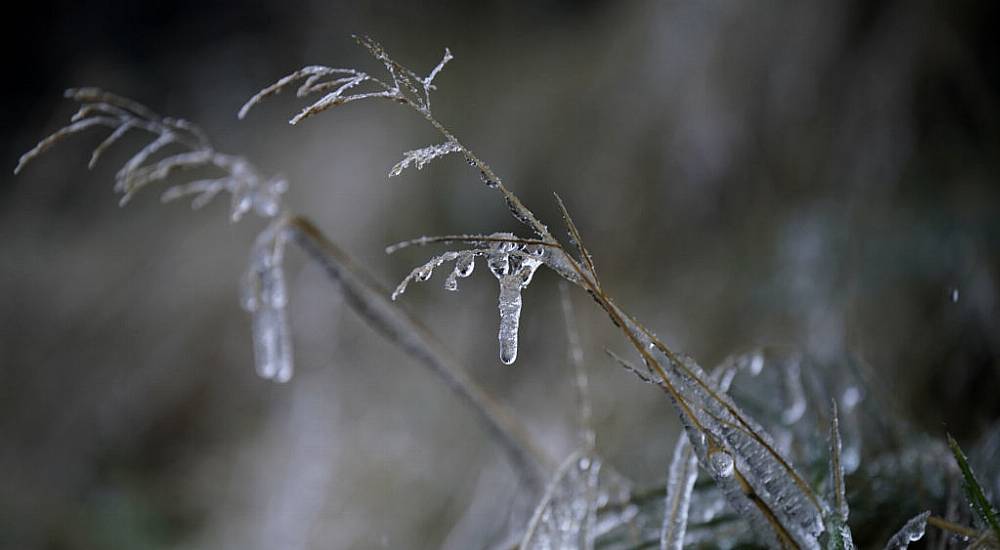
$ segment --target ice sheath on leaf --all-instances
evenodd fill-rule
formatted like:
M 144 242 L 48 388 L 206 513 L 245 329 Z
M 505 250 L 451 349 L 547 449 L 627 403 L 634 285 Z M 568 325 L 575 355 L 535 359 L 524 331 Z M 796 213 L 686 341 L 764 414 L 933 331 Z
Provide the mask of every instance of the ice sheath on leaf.
M 660 540 L 661 550 L 681 550 L 684 545 L 693 488 L 698 475 L 698 460 L 689 442 L 687 433 L 682 432 L 678 438 L 668 473 L 667 489 Z M 761 352 L 754 352 L 749 354 L 728 358 L 713 371 L 713 378 L 721 392 L 726 392 L 738 370 L 748 370 L 753 377 L 760 373 L 763 365 L 763 358 Z M 709 458 L 715 457 L 716 462 L 728 469 L 732 460 L 725 460 L 722 453 L 716 453 Z
M 819 537 L 823 530 L 822 504 L 803 479 L 779 452 L 773 441 L 760 425 L 740 409 L 724 391 L 691 358 L 674 353 L 651 334 L 614 305 L 610 304 L 613 317 L 621 320 L 622 328 L 634 338 L 634 343 L 646 362 L 652 380 L 664 389 L 676 405 L 689 440 L 699 461 L 711 474 L 733 508 L 750 523 L 753 532 L 769 547 L 806 548 L 820 548 Z

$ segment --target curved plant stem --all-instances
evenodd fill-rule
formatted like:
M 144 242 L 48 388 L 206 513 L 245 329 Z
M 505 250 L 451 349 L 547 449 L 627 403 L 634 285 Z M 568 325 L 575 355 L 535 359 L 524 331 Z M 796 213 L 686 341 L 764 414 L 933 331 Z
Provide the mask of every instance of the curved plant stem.
M 303 251 L 322 267 L 329 278 L 339 285 L 348 304 L 372 328 L 407 354 L 431 370 L 454 393 L 474 411 L 477 419 L 504 450 L 521 479 L 530 487 L 539 491 L 544 485 L 553 463 L 520 422 L 476 384 L 456 361 L 447 354 L 425 326 L 389 300 L 387 291 L 322 233 L 313 223 L 301 216 L 288 219 L 286 230 Z

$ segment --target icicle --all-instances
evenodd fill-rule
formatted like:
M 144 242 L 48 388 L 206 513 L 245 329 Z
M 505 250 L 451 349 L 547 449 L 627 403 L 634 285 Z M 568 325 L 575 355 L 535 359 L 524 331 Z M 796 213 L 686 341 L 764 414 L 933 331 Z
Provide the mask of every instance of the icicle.
M 487 258 L 488 267 L 500 283 L 498 305 L 500 317 L 500 325 L 498 337 L 500 349 L 500 360 L 508 365 L 515 363 L 518 351 L 518 335 L 519 321 L 522 305 L 521 290 L 530 284 L 536 270 L 542 263 L 535 251 L 513 242 L 497 242 L 491 247 L 492 251 Z M 496 234 L 496 236 L 515 238 L 510 234 Z
M 279 220 L 263 231 L 256 241 L 251 256 L 250 266 L 241 286 L 241 302 L 244 308 L 251 312 L 255 362 L 258 373 L 261 377 L 279 382 L 287 382 L 293 374 L 292 350 L 286 311 L 287 293 L 282 263 L 285 238 L 281 230 L 283 221 Z
M 518 337 L 519 319 L 522 307 L 521 288 L 520 283 L 513 277 L 505 276 L 500 279 L 499 305 L 500 321 L 499 337 L 500 351 L 500 358 L 503 363 L 509 365 L 515 362 L 518 351 Z
M 930 515 L 930 511 L 925 511 L 908 521 L 887 543 L 885 547 L 886 550 L 903 550 L 907 549 L 910 542 L 914 542 L 919 540 L 924 536 L 926 528 L 927 521 Z
M 678 439 L 668 473 L 667 492 L 665 504 L 664 520 L 662 524 L 660 550 L 682 550 L 686 532 L 692 491 L 698 474 L 697 465 L 697 459 L 688 441 L 687 435 L 682 433 Z

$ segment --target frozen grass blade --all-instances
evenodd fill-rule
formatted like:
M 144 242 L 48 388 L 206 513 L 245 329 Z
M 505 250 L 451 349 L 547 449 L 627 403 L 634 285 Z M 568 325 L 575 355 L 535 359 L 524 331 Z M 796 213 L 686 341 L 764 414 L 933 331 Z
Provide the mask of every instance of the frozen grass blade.
M 966 455 L 957 442 L 951 435 L 947 434 L 948 444 L 962 473 L 964 488 L 971 507 L 983 525 L 992 530 L 996 538 L 1000 541 L 1000 523 L 997 518 L 997 513 L 986 498 L 983 490 L 968 462 Z
M 842 450 L 842 445 L 839 427 L 839 417 L 837 404 L 835 399 L 832 403 L 831 425 L 829 437 L 830 473 L 832 500 L 832 507 L 827 513 L 826 525 L 828 540 L 827 546 L 829 550 L 854 550 L 854 545 L 852 535 L 848 525 L 849 509 L 845 493 L 844 469 L 841 462 Z
M 567 356 L 574 375 L 574 386 L 576 390 L 578 426 L 582 445 L 592 449 L 597 441 L 592 425 L 592 407 L 589 392 L 589 382 L 584 362 L 580 336 L 577 327 L 575 313 L 568 285 L 564 280 L 559 283 L 560 300 L 565 324 L 565 329 L 567 340 Z

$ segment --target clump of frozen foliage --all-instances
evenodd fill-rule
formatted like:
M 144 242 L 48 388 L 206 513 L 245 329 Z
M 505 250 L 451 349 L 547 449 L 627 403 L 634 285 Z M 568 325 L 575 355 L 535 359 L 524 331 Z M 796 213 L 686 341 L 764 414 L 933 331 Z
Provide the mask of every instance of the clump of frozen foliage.
M 235 222 L 251 211 L 263 218 L 275 220 L 261 233 L 253 250 L 244 283 L 242 305 L 252 314 L 255 356 L 258 374 L 281 383 L 290 379 L 293 370 L 290 337 L 286 312 L 287 294 L 282 262 L 284 244 L 281 197 L 287 188 L 287 181 L 280 177 L 266 177 L 245 158 L 216 151 L 203 131 L 196 125 L 183 119 L 161 116 L 138 102 L 95 88 L 67 89 L 65 96 L 82 104 L 68 124 L 44 139 L 20 158 L 15 174 L 39 155 L 69 136 L 94 127 L 108 127 L 112 132 L 93 150 L 88 167 L 93 168 L 104 153 L 131 130 L 143 131 L 154 138 L 132 156 L 116 174 L 115 190 L 122 194 L 120 203 L 123 207 L 140 191 L 152 184 L 166 181 L 184 171 L 210 171 L 211 177 L 170 185 L 161 196 L 164 203 L 191 196 L 193 209 L 202 208 L 223 191 L 230 195 L 230 219 Z
M 856 531 L 848 523 L 900 525 L 915 484 L 922 486 L 927 508 L 939 509 L 944 518 L 921 512 L 894 535 L 883 530 L 868 535 L 899 549 L 924 536 L 927 524 L 940 528 L 942 548 L 964 543 L 976 548 L 996 548 L 1000 533 L 995 512 L 959 449 L 954 454 L 958 469 L 940 441 L 911 437 L 908 444 L 868 452 L 872 460 L 863 461 L 861 414 L 876 416 L 887 440 L 908 428 L 876 407 L 861 411 L 875 390 L 857 366 L 834 372 L 793 351 L 761 350 L 733 356 L 708 372 L 692 358 L 674 351 L 626 311 L 603 289 L 594 261 L 562 200 L 556 197 L 570 244 L 565 247 L 491 168 L 436 119 L 430 105 L 435 80 L 452 57 L 450 50 L 424 77 L 392 59 L 376 41 L 361 36 L 355 39 L 385 68 L 381 77 L 356 69 L 311 65 L 289 74 L 252 96 L 239 111 L 240 119 L 263 100 L 297 84 L 297 97 L 320 96 L 289 120 L 292 125 L 337 106 L 368 99 L 386 99 L 416 111 L 444 138 L 442 143 L 408 151 L 389 172 L 389 178 L 447 155 L 460 154 L 491 191 L 499 192 L 514 218 L 529 230 L 531 238 L 507 232 L 418 238 L 387 247 L 389 253 L 407 247 L 461 242 L 462 247 L 435 255 L 405 276 L 390 297 L 395 301 L 412 282 L 428 281 L 436 269 L 449 265 L 444 289 L 458 291 L 458 279 L 470 277 L 480 257 L 499 284 L 499 357 L 505 365 L 516 362 L 523 291 L 542 266 L 588 293 L 620 331 L 640 362 L 636 364 L 608 350 L 618 364 L 663 392 L 674 406 L 682 426 L 663 486 L 639 492 L 601 457 L 590 425 L 585 373 L 568 306 L 567 331 L 580 401 L 580 446 L 554 468 L 522 428 L 438 350 L 422 327 L 393 305 L 379 288 L 311 224 L 284 211 L 279 200 L 287 184 L 279 178 L 264 178 L 247 160 L 215 151 L 199 128 L 186 121 L 161 117 L 135 102 L 94 89 L 70 90 L 68 96 L 84 104 L 69 124 L 23 155 L 15 171 L 63 138 L 93 126 L 108 126 L 113 133 L 93 152 L 91 164 L 129 129 L 144 130 L 155 137 L 118 172 L 115 183 L 124 203 L 141 189 L 185 169 L 215 169 L 222 175 L 169 187 L 163 200 L 192 196 L 198 208 L 223 191 L 232 196 L 231 217 L 234 221 L 250 210 L 271 221 L 256 240 L 242 287 L 242 305 L 253 314 L 254 353 L 259 375 L 284 383 L 293 373 L 283 261 L 287 241 L 294 241 L 339 282 L 348 302 L 371 326 L 437 374 L 475 411 L 486 429 L 498 440 L 529 487 L 542 492 L 531 518 L 517 537 L 522 549 L 725 547 L 757 543 L 770 548 L 853 549 Z M 960 471 L 981 524 L 965 528 L 955 487 Z M 183 151 L 166 155 L 168 145 Z

